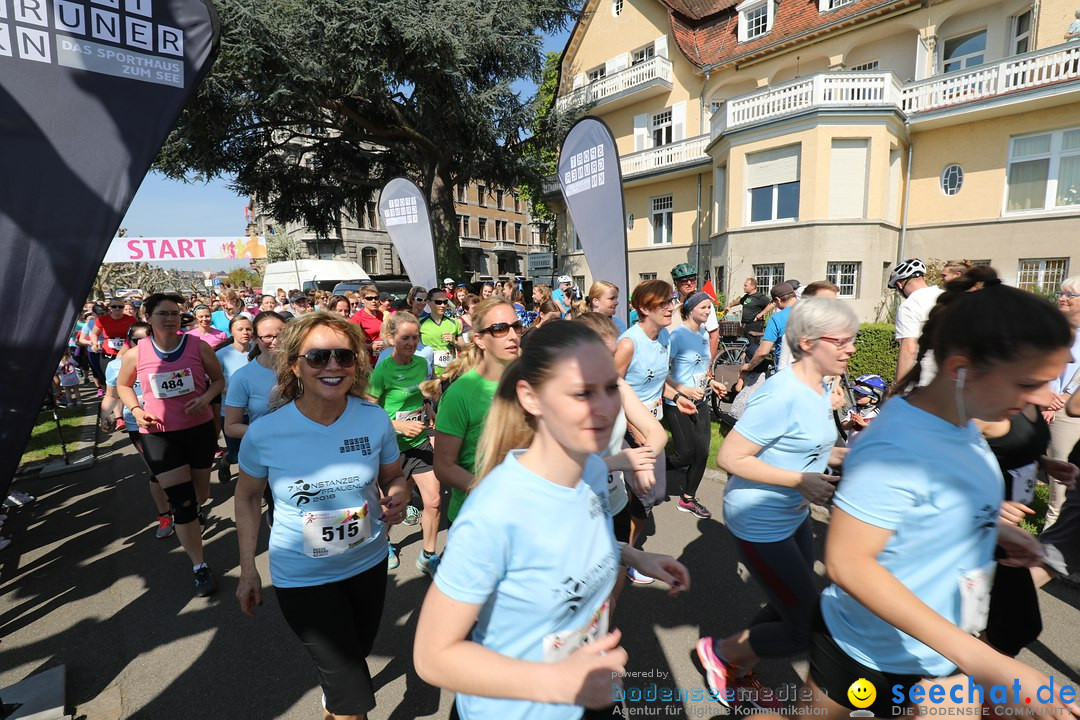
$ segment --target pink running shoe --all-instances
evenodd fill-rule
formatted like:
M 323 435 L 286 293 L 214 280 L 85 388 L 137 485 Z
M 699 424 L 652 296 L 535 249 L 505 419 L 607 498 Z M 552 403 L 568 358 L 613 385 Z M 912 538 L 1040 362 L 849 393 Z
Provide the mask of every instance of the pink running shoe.
M 729 666 L 716 655 L 713 649 L 713 637 L 707 636 L 699 639 L 696 645 L 696 653 L 703 669 L 708 686 L 715 700 L 725 707 L 731 709 L 732 705 L 728 697 L 728 678 L 730 673 Z

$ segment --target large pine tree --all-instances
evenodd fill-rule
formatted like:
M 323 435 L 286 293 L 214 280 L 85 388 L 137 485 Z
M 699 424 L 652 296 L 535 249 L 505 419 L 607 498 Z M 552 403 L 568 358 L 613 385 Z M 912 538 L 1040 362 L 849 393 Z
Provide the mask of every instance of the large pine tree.
M 578 0 L 216 0 L 222 23 L 221 51 L 213 71 L 187 109 L 159 157 L 158 169 L 173 178 L 232 176 L 238 193 L 255 195 L 280 222 L 302 222 L 322 234 L 337 226 L 342 208 L 355 217 L 364 202 L 395 175 L 408 175 L 427 195 L 432 212 L 439 272 L 457 276 L 462 269 L 454 204 L 454 185 L 476 179 L 507 187 L 536 183 L 541 169 L 534 153 L 524 152 L 522 140 L 535 125 L 538 103 L 512 89 L 515 80 L 539 81 L 544 63 L 543 34 L 563 29 L 581 9 Z

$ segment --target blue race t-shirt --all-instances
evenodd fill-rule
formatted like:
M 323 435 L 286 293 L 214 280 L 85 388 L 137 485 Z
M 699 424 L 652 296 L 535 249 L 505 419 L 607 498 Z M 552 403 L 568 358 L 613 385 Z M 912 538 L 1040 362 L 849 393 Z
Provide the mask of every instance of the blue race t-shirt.
M 834 506 L 861 521 L 894 532 L 876 560 L 924 603 L 953 624 L 961 624 L 961 577 L 974 570 L 993 568 L 999 508 L 1005 495 L 999 465 L 974 423 L 961 428 L 894 397 L 861 435 L 845 459 L 842 479 L 834 496 Z M 885 622 L 837 586 L 832 584 L 822 594 L 822 610 L 827 626 L 839 646 L 854 660 L 883 672 L 939 677 L 954 673 L 955 665 L 937 652 Z
M 733 430 L 761 448 L 756 457 L 774 467 L 801 472 L 822 473 L 826 468 L 837 434 L 832 414 L 830 393 L 824 390 L 820 393 L 804 384 L 789 367 L 769 378 L 752 397 Z M 732 475 L 725 488 L 723 512 L 724 522 L 735 536 L 748 542 L 779 542 L 791 537 L 808 515 L 808 503 L 798 489 L 756 482 Z
M 707 389 L 710 353 L 708 332 L 702 324 L 697 333 L 692 332 L 687 326 L 681 325 L 670 333 L 669 353 L 671 364 L 671 375 L 678 385 Z M 666 399 L 664 404 L 674 406 L 674 402 Z
M 104 375 L 106 386 L 115 388 L 118 384 L 118 376 L 122 366 L 122 362 L 111 362 L 106 367 Z M 129 432 L 138 430 L 137 422 L 129 409 L 124 405 L 123 414 L 123 418 Z M 137 375 L 133 388 L 141 406 L 142 403 L 142 390 Z
M 212 312 L 211 318 L 212 326 L 221 331 L 227 333 L 229 332 L 229 325 L 230 321 L 224 310 L 219 310 Z
M 382 521 L 378 478 L 381 467 L 398 460 L 399 452 L 395 433 L 385 412 L 378 406 L 349 395 L 344 413 L 329 427 L 315 422 L 301 413 L 292 402 L 252 422 L 241 443 L 238 462 L 242 470 L 255 478 L 267 478 L 274 502 L 274 520 L 269 543 L 269 560 L 272 583 L 278 587 L 303 587 L 345 580 L 386 561 L 387 549 L 386 527 Z
M 659 405 L 666 379 L 669 372 L 670 338 L 668 328 L 661 328 L 655 340 L 649 338 L 640 325 L 633 325 L 619 337 L 619 341 L 629 338 L 634 344 L 634 353 L 624 379 L 642 402 L 659 418 L 659 414 L 655 410 Z
M 583 480 L 574 489 L 558 485 L 522 467 L 517 458 L 523 451 L 515 450 L 473 489 L 451 528 L 448 543 L 434 580 L 440 591 L 456 601 L 481 606 L 470 640 L 505 656 L 535 662 L 558 662 L 579 647 L 586 636 L 593 640 L 607 632 L 608 599 L 615 582 L 620 558 L 608 509 L 607 470 L 602 460 L 594 455 L 587 459 Z M 547 705 L 528 701 L 471 696 L 458 693 L 456 700 L 461 719 L 494 718 L 505 720 L 578 720 L 583 709 L 572 705 Z M 506 508 L 520 506 L 523 498 L 528 498 L 528 512 L 506 512 Z
M 238 350 L 231 343 L 215 351 L 223 370 L 223 374 L 226 382 L 226 396 L 230 379 L 238 370 L 248 364 L 248 353 Z M 225 404 L 222 402 L 222 416 L 224 416 Z
M 264 367 L 256 358 L 239 369 L 229 378 L 228 387 L 223 406 L 243 408 L 251 423 L 269 412 L 268 404 L 276 382 L 276 372 Z
M 787 322 L 792 305 L 771 315 L 767 324 L 763 336 L 763 340 L 774 342 L 773 352 L 774 360 L 779 363 L 780 354 L 783 342 Z

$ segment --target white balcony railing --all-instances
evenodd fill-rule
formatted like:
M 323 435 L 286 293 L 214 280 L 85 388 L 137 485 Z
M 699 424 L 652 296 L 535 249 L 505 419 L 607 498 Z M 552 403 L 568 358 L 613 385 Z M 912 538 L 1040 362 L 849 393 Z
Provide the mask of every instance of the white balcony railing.
M 821 73 L 729 99 L 712 115 L 711 132 L 713 138 L 727 132 L 807 111 L 836 108 L 893 108 L 910 118 L 924 112 L 941 110 L 967 103 L 1080 78 L 1080 42 L 1042 50 L 908 84 L 901 84 L 891 72 L 865 73 L 833 72 Z
M 479 238 L 459 237 L 459 243 L 460 247 L 470 247 L 477 248 L 481 247 L 481 244 Z
M 621 169 L 624 180 L 637 175 L 668 170 L 679 166 L 709 160 L 705 150 L 710 140 L 709 135 L 701 135 L 686 140 L 633 153 L 621 158 Z
M 558 99 L 556 106 L 560 112 L 579 105 L 603 102 L 613 96 L 649 86 L 656 81 L 666 82 L 670 86 L 673 74 L 671 61 L 663 57 L 654 57 L 649 60 L 613 73 L 574 90 Z

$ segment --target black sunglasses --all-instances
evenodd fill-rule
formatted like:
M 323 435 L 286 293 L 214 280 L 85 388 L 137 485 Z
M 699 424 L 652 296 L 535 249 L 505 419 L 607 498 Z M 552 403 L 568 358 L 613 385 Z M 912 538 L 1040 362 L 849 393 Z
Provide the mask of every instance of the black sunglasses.
M 431 300 L 431 302 L 437 305 L 445 305 L 449 302 L 445 298 L 441 300 Z
M 111 309 L 123 309 L 125 305 L 109 305 L 108 308 Z
M 371 301 L 378 300 L 378 296 L 377 295 L 375 296 L 365 296 L 362 298 L 366 301 Z
M 326 367 L 333 356 L 339 367 L 344 368 L 351 368 L 355 366 L 357 356 L 355 351 L 347 348 L 337 348 L 333 349 L 314 349 L 296 357 L 303 358 L 313 368 L 320 369 Z
M 506 336 L 511 328 L 517 335 L 521 335 L 523 329 L 523 325 L 521 321 L 517 321 L 513 323 L 495 323 L 483 329 L 476 331 L 480 334 L 489 334 L 495 338 L 500 338 Z

